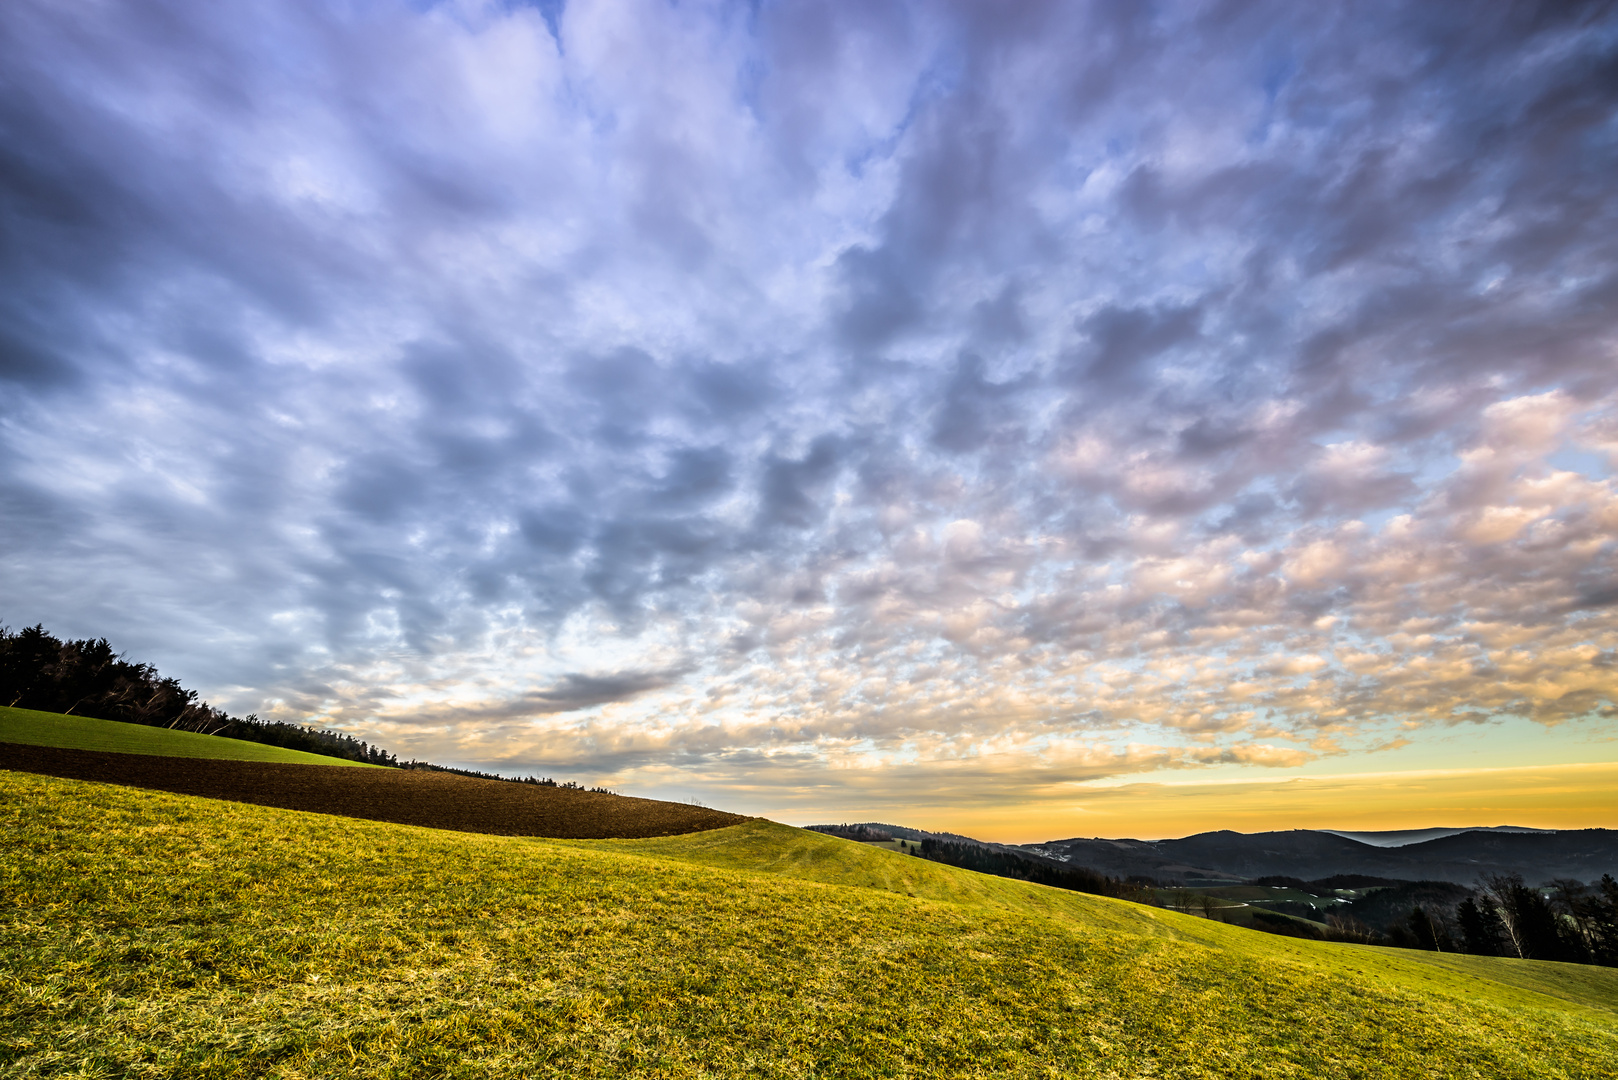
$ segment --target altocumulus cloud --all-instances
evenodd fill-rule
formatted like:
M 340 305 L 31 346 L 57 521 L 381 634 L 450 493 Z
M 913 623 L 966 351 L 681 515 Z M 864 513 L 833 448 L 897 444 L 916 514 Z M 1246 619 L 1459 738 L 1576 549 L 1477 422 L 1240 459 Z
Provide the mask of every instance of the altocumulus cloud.
M 0 568 L 6 620 L 111 638 L 234 710 L 341 726 L 411 753 L 501 769 L 582 774 L 638 791 L 727 788 L 737 808 L 957 790 L 996 799 L 1039 785 L 1211 766 L 1290 767 L 1510 718 L 1611 732 L 1618 675 L 1618 21 L 1610 4 L 588 3 L 11 0 L 0 11 Z

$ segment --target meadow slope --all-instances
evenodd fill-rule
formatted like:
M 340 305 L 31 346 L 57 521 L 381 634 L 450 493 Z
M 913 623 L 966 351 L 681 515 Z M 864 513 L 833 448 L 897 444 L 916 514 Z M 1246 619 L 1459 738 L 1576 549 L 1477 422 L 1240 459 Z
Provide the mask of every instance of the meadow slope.
M 0 773 L 0 1071 L 13 1076 L 289 1077 L 550 1076 L 1474 1077 L 1609 1077 L 1618 1074 L 1618 973 L 1289 941 L 1116 901 L 993 879 L 764 822 L 657 840 L 558 841 L 448 833 L 15 773 Z
M 0 742 L 63 749 L 183 758 L 377 768 L 381 766 L 236 739 L 122 722 L 0 706 Z

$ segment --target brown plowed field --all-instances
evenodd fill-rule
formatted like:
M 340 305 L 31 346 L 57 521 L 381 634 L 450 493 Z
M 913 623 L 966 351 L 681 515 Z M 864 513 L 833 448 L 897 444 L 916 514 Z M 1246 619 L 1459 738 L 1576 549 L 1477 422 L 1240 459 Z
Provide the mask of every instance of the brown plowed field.
M 298 810 L 477 833 L 583 839 L 652 837 L 703 831 L 741 823 L 747 818 L 697 806 L 575 790 L 471 778 L 435 772 L 181 758 L 60 749 L 0 742 L 0 768 Z

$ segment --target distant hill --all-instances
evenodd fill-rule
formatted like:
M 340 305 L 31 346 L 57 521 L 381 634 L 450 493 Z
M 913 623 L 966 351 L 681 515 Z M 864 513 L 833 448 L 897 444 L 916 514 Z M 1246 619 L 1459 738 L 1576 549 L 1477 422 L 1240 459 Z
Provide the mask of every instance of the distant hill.
M 1445 881 L 1471 886 L 1482 875 L 1514 872 L 1535 883 L 1564 877 L 1592 883 L 1608 873 L 1618 877 L 1618 830 L 1534 830 L 1517 826 L 1436 829 L 1350 835 L 1328 830 L 1296 830 L 1246 834 L 1223 830 L 1167 840 L 1076 838 L 1021 845 L 997 844 L 955 834 L 884 823 L 863 823 L 807 826 L 813 830 L 855 839 L 924 841 L 929 839 L 960 845 L 973 845 L 1091 871 L 1122 881 L 1147 878 L 1166 884 L 1207 885 L 1245 882 L 1256 878 L 1282 876 L 1307 880 L 1353 875 L 1403 881 Z
M 804 826 L 807 830 L 852 839 L 861 839 L 875 842 L 889 839 L 919 842 L 930 839 L 943 842 L 976 845 L 1011 851 L 1016 846 L 989 843 L 959 834 L 944 832 L 933 832 L 889 824 L 865 822 L 861 823 L 824 824 Z
M 1368 831 L 1319 830 L 1378 847 L 1390 848 L 1404 846 L 1468 832 L 1497 832 L 1531 834 L 1547 833 L 1557 831 L 1514 826 L 1492 826 L 1475 828 L 1434 828 L 1414 830 Z
M 1150 841 L 1076 838 L 1021 846 L 1025 850 L 1118 877 L 1141 875 L 1191 884 L 1239 881 L 1278 874 L 1311 880 L 1349 873 L 1409 881 L 1432 880 L 1469 884 L 1488 873 L 1518 873 L 1531 882 L 1570 877 L 1585 881 L 1599 880 L 1604 873 L 1618 876 L 1618 831 L 1602 829 L 1532 832 L 1477 828 L 1394 847 L 1378 846 L 1331 832 L 1307 830 L 1245 834 L 1229 831 L 1208 832 L 1174 840 Z

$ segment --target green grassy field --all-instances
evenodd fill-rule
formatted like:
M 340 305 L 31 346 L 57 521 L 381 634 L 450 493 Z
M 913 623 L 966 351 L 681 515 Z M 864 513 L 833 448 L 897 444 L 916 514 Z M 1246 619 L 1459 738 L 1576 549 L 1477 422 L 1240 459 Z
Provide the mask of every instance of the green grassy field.
M 178 757 L 283 763 L 352 766 L 372 768 L 380 766 L 240 740 L 98 719 L 0 706 L 0 741 L 55 748 Z
M 1203 919 L 981 875 L 761 821 L 682 837 L 629 841 L 553 841 L 457 834 L 0 772 L 0 1074 L 9 1076 L 294 1077 L 542 1076 L 771 1077 L 1610 1077 L 1618 1074 L 1618 971 L 1303 942 L 1257 934 Z
M 1277 887 L 1240 885 L 1236 886 L 1213 886 L 1205 888 L 1158 888 L 1151 891 L 1155 903 L 1174 910 L 1200 912 L 1204 896 L 1210 898 L 1222 918 L 1251 926 L 1254 912 L 1272 910 L 1265 905 L 1280 901 L 1307 904 L 1315 908 L 1315 917 L 1305 921 L 1320 926 L 1331 913 L 1352 914 L 1349 910 L 1302 891 Z

